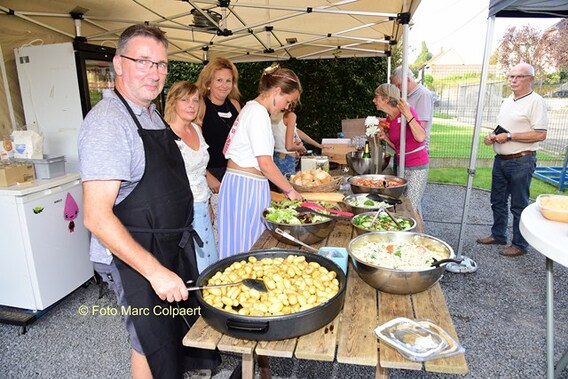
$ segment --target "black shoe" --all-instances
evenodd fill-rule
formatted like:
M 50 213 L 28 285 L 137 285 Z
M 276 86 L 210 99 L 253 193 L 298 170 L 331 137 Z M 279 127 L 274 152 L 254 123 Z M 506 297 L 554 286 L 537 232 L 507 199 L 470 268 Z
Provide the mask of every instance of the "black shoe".
M 508 241 L 498 240 L 492 236 L 488 236 L 490 237 L 480 238 L 475 241 L 480 244 L 487 244 L 506 245 Z

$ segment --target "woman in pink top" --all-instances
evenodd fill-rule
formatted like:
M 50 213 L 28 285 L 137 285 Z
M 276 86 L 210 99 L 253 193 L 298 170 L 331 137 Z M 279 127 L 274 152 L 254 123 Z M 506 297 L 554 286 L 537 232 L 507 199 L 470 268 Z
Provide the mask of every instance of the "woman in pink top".
M 380 128 L 379 137 L 383 140 L 395 150 L 397 163 L 399 161 L 401 128 L 401 118 L 403 115 L 406 120 L 405 159 L 405 176 L 408 181 L 408 185 L 406 191 L 406 195 L 411 201 L 412 205 L 416 208 L 420 215 L 422 215 L 421 206 L 421 201 L 427 184 L 429 159 L 426 147 L 426 132 L 417 115 L 414 109 L 409 106 L 408 103 L 401 99 L 399 89 L 395 86 L 391 84 L 382 84 L 376 88 L 373 102 L 378 110 L 384 111 L 387 115 L 388 129 L 384 128 Z

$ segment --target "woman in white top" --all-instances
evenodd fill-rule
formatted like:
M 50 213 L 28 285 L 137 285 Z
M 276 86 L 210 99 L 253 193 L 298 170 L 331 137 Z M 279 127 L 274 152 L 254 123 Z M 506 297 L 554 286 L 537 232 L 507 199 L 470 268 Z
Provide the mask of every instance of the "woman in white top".
M 176 141 L 181 151 L 194 200 L 194 217 L 192 226 L 203 242 L 203 247 L 195 246 L 198 269 L 200 273 L 207 267 L 219 259 L 214 237 L 212 222 L 214 215 L 210 202 L 211 192 L 207 184 L 206 169 L 209 159 L 208 146 L 204 140 L 200 126 L 195 123 L 200 113 L 204 111 L 204 106 L 197 87 L 193 84 L 186 81 L 181 81 L 174 84 L 169 91 L 165 107 L 165 119 L 180 140 Z
M 225 144 L 224 153 L 228 160 L 227 171 L 221 183 L 218 207 L 218 237 L 220 258 L 226 257 L 248 251 L 266 228 L 261 217 L 263 210 L 271 204 L 269 180 L 286 194 L 289 199 L 299 200 L 303 197 L 295 190 L 273 162 L 274 142 L 269 114 L 281 112 L 298 99 L 302 90 L 299 79 L 293 71 L 273 65 L 264 71 L 259 83 L 259 96 L 245 105 L 242 109 L 234 123 Z
M 293 111 L 295 104 L 290 104 L 292 105 L 281 113 L 271 114 L 272 128 L 275 140 L 275 145 L 273 159 L 275 164 L 279 168 L 283 175 L 291 174 L 295 174 L 297 164 L 298 156 L 306 153 L 306 149 L 302 141 L 321 149 L 322 145 L 318 143 L 305 133 L 297 128 L 297 116 Z

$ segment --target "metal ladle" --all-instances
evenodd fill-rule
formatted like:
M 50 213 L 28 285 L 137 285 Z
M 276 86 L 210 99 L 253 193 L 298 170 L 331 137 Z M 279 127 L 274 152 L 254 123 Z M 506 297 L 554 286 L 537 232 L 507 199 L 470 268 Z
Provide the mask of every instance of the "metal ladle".
M 267 292 L 268 290 L 265 285 L 263 281 L 259 279 L 254 279 L 246 278 L 239 281 L 232 283 L 221 284 L 217 285 L 199 286 L 195 286 L 187 287 L 187 291 L 193 291 L 205 289 L 218 288 L 225 287 L 234 286 L 242 284 L 251 289 L 256 290 L 260 292 Z

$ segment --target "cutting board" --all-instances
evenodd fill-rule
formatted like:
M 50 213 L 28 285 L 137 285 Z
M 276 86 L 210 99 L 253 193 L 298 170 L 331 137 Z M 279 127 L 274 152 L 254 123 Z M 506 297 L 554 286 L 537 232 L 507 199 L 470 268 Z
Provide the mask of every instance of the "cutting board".
M 301 194 L 305 200 L 312 201 L 320 201 L 333 202 L 337 203 L 343 201 L 344 195 L 339 192 L 303 192 Z M 288 199 L 285 194 L 271 191 L 271 199 L 274 201 L 282 201 Z

